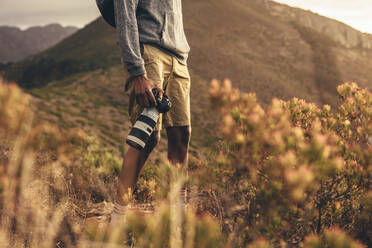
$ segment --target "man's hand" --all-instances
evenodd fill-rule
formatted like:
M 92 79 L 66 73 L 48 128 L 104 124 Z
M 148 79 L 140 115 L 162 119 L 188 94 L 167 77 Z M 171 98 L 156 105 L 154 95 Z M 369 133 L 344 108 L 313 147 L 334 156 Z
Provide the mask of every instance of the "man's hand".
M 159 92 L 159 94 L 160 98 L 161 98 L 163 94 L 163 90 L 150 80 L 148 79 L 146 75 L 142 75 L 137 77 L 133 79 L 134 87 L 134 93 L 138 104 L 143 107 L 147 107 L 156 106 L 157 104 L 154 96 L 152 92 L 152 89 L 156 88 Z

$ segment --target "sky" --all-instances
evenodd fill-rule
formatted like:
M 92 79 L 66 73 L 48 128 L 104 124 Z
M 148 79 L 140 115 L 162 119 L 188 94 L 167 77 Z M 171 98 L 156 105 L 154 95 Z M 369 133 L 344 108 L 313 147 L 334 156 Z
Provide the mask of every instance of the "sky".
M 0 0 L 0 25 L 17 26 L 24 29 L 30 26 L 41 25 L 45 25 L 51 23 L 59 23 L 65 26 L 72 25 L 80 27 L 84 26 L 96 18 L 99 14 L 96 5 L 95 0 Z M 331 18 L 336 19 L 364 32 L 372 33 L 372 4 L 372 0 L 282 0 L 275 1 L 310 10 L 319 14 L 327 16 Z
M 17 26 L 24 29 L 30 26 L 40 25 L 44 25 L 52 23 L 59 23 L 65 26 L 71 25 L 79 27 L 83 27 L 84 26 L 99 16 L 99 12 L 96 6 L 96 0 L 0 0 L 0 25 Z
M 277 2 L 283 3 L 291 6 L 298 7 L 303 9 L 310 10 L 321 15 L 326 16 L 338 20 L 351 26 L 363 32 L 372 33 L 372 0 L 274 0 Z

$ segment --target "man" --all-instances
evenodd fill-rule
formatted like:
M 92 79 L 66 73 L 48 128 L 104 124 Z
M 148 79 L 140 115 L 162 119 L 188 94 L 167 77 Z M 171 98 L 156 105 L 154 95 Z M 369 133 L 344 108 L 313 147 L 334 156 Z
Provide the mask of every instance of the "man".
M 168 141 L 168 159 L 174 165 L 179 164 L 186 168 L 188 150 L 191 132 L 190 111 L 190 78 L 186 64 L 188 53 L 190 49 L 186 39 L 183 27 L 182 6 L 181 0 L 114 0 L 115 19 L 118 36 L 118 42 L 122 52 L 122 56 L 125 69 L 129 72 L 130 76 L 126 83 L 125 88 L 130 97 L 129 112 L 132 124 L 136 121 L 143 109 L 157 104 L 151 90 L 157 88 L 161 93 L 165 92 L 172 101 L 172 107 L 169 112 L 160 117 L 155 129 L 144 149 L 140 150 L 130 147 L 123 159 L 123 167 L 119 179 L 116 200 L 111 222 L 117 222 L 122 220 L 129 203 L 127 196 L 131 195 L 139 177 L 142 168 L 151 152 L 159 141 L 162 125 L 166 130 Z

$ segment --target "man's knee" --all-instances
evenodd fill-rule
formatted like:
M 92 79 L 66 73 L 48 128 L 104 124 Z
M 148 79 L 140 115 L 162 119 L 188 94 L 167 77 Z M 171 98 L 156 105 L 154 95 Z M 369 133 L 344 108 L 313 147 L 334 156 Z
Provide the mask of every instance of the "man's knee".
M 191 129 L 188 125 L 183 127 L 175 127 L 167 128 L 168 144 L 168 159 L 174 164 L 184 164 L 187 160 L 187 153 L 189 145 L 189 143 L 191 135 Z
M 187 126 L 183 126 L 185 127 L 172 127 L 167 129 L 168 140 L 171 145 L 177 146 L 181 145 L 186 146 L 189 144 L 191 136 L 191 127 Z
M 182 132 L 181 137 L 181 143 L 187 145 L 189 144 L 191 136 L 191 128 L 192 127 L 189 126 L 185 127 L 183 130 L 182 128 L 181 134 Z

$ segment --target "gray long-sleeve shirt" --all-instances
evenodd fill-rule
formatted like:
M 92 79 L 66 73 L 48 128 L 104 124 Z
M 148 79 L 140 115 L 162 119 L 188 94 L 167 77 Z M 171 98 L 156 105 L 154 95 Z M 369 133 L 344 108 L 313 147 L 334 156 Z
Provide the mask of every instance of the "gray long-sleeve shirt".
M 140 49 L 140 44 L 149 44 L 157 47 L 166 52 L 177 57 L 182 62 L 186 61 L 190 48 L 187 42 L 183 27 L 182 4 L 181 0 L 114 0 L 116 27 L 118 35 L 118 43 L 121 48 L 124 65 L 131 75 L 133 77 L 145 74 L 146 72 Z

